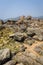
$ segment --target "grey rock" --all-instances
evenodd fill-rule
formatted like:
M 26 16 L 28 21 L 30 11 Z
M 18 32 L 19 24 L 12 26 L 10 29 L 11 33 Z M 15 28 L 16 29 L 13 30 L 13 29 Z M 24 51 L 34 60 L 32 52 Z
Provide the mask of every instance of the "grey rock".
M 0 65 L 2 62 L 2 64 L 10 59 L 10 51 L 7 47 L 6 49 L 0 50 Z
M 27 35 L 34 38 L 34 39 L 42 41 L 43 39 L 43 29 L 37 28 L 29 28 L 28 26 L 27 31 Z
M 14 40 L 21 42 L 23 42 L 27 36 L 27 35 L 28 34 L 24 33 L 17 32 L 13 34 L 8 37 L 14 38 Z
M 31 37 L 33 37 L 35 35 L 34 30 L 36 29 L 32 28 L 29 28 L 28 26 L 27 31 L 27 35 Z

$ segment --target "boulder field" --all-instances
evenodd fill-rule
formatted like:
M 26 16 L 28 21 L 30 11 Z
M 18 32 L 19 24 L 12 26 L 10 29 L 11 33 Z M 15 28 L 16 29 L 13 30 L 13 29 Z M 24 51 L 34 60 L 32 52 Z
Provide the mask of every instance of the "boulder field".
M 8 20 L 5 22 L 2 20 L 0 20 L 0 65 L 43 65 L 43 20 L 42 19 L 34 18 L 31 16 L 26 16 L 28 17 L 23 16 L 19 16 L 21 17 L 17 20 Z

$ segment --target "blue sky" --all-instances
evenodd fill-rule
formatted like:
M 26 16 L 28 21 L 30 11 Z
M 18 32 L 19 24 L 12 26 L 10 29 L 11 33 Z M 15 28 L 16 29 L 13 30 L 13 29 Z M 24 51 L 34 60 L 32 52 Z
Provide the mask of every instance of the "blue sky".
M 27 15 L 36 16 L 43 16 L 43 0 L 0 0 L 0 18 L 3 19 L 10 18 L 14 18 L 22 15 L 29 16 Z

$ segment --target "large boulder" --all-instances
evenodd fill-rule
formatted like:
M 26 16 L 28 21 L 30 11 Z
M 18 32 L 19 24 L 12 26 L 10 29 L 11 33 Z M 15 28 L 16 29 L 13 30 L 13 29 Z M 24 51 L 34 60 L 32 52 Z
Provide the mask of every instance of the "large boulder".
M 13 34 L 8 37 L 14 38 L 14 40 L 21 42 L 22 42 L 26 39 L 27 35 L 28 34 L 24 33 L 17 32 Z
M 41 35 L 35 35 L 33 38 L 36 40 L 43 41 L 43 36 Z
M 34 38 L 39 40 L 42 41 L 43 39 L 43 29 L 37 28 L 35 28 L 35 32 L 36 36 L 34 36 Z
M 11 55 L 9 54 L 11 54 L 9 49 L 7 47 L 6 49 L 0 50 L 0 65 L 4 63 L 10 59 L 11 57 Z
M 29 28 L 28 26 L 27 31 L 27 35 L 34 38 L 34 39 L 41 40 L 39 41 L 43 40 L 43 29 L 37 28 Z
M 27 35 L 31 37 L 33 37 L 35 35 L 35 31 L 34 33 L 35 29 L 33 28 L 29 28 L 28 26 L 27 31 Z

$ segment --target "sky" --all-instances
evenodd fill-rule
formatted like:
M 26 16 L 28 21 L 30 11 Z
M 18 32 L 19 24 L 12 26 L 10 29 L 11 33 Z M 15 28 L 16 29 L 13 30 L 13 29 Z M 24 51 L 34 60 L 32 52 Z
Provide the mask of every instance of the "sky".
M 31 15 L 31 16 L 35 17 L 39 16 L 43 16 L 43 0 L 0 0 L 0 19 L 12 18 L 16 18 L 16 17 L 24 15 L 25 16 Z

